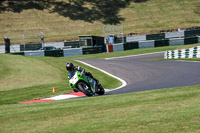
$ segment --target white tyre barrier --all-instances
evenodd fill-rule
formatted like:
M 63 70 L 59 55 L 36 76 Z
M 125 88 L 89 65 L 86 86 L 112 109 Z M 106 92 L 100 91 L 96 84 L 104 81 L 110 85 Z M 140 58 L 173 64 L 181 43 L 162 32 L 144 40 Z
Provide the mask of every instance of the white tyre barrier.
M 5 46 L 0 46 L 0 53 L 5 53 Z
M 11 45 L 10 48 L 10 52 L 20 52 L 20 45 Z
M 174 39 L 169 39 L 169 46 L 183 45 L 184 45 L 184 38 L 172 38 Z
M 126 42 L 140 41 L 142 41 L 146 40 L 146 35 L 138 35 L 136 36 L 132 36 L 126 37 Z
M 165 33 L 165 38 L 177 38 L 184 37 L 184 31 L 180 31 L 182 32 L 171 32 Z
M 24 51 L 24 56 L 45 56 L 44 51 L 45 50 L 41 50 L 37 51 Z
M 155 46 L 155 41 L 154 40 L 150 40 L 148 41 L 139 41 L 139 48 L 154 48 Z
M 61 50 L 64 46 L 64 42 L 47 42 L 49 43 L 44 43 L 45 48 L 47 46 L 53 46 L 57 48 L 61 48 Z
M 10 45 L 10 52 L 20 52 L 20 45 Z M 0 46 L 0 53 L 5 53 L 5 46 L 3 45 L 4 46 Z
M 124 51 L 124 47 L 122 43 L 120 44 L 113 44 L 113 52 L 115 52 Z

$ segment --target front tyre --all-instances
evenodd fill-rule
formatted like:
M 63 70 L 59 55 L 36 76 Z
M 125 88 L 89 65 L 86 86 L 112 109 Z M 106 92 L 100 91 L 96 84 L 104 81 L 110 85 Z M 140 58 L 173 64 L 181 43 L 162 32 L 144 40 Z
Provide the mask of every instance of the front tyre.
M 85 95 L 89 96 L 93 96 L 93 93 L 91 89 L 90 90 L 90 85 L 89 87 L 86 83 L 82 82 L 79 82 L 77 85 L 80 91 L 84 93 Z
M 79 92 L 77 89 L 73 88 L 74 93 L 75 92 Z
M 103 87 L 101 85 L 98 87 L 98 91 L 96 93 L 99 95 L 104 95 L 105 91 Z

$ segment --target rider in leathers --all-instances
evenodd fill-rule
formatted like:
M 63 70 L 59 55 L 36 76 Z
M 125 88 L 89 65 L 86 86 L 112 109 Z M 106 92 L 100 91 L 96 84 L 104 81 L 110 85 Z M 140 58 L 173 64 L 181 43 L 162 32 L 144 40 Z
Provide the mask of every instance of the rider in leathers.
M 94 78 L 90 72 L 85 72 L 85 69 L 80 67 L 81 66 L 74 66 L 73 63 L 70 62 L 66 64 L 66 68 L 68 72 L 68 78 L 71 79 L 74 75 L 76 71 L 78 71 L 87 76 L 93 79 L 97 82 L 97 86 L 99 86 L 100 85 L 98 80 Z M 73 88 L 74 92 L 78 92 L 78 90 L 74 89 Z

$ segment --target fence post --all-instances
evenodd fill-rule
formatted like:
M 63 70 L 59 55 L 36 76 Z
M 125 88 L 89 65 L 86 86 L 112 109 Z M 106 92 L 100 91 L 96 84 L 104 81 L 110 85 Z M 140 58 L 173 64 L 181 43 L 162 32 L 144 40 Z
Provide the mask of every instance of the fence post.
M 5 46 L 5 53 L 10 53 L 10 39 L 6 37 L 4 38 Z
M 24 42 L 24 52 L 25 50 L 25 43 L 26 45 L 25 39 L 25 35 L 23 33 L 22 35 Z

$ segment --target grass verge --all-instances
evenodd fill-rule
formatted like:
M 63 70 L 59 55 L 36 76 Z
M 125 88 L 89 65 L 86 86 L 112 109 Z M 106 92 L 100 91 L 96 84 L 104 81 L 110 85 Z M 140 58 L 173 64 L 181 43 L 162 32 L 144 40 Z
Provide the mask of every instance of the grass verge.
M 180 132 L 184 133 L 193 132 L 199 132 L 200 110 L 199 104 L 200 96 L 200 85 L 184 87 L 138 92 L 126 94 L 84 98 L 49 102 L 24 104 L 15 104 L 22 100 L 28 100 L 52 95 L 52 86 L 60 88 L 56 94 L 66 92 L 66 78 L 65 63 L 70 59 L 47 57 L 29 57 L 19 56 L 25 63 L 27 59 L 31 61 L 25 64 L 33 70 L 38 67 L 33 67 L 32 62 L 41 64 L 44 63 L 51 68 L 57 70 L 54 74 L 58 74 L 57 77 L 62 77 L 59 81 L 51 84 L 52 79 L 48 79 L 49 81 L 40 85 L 33 85 L 28 87 L 16 88 L 15 87 L 7 89 L 0 90 L 0 133 L 17 132 L 72 132 L 141 132 Z M 0 73 L 4 78 L 0 78 L 0 82 L 9 75 L 15 75 L 16 72 L 20 72 L 19 70 L 15 71 L 16 63 L 9 65 L 5 62 L 17 56 L 0 54 L 0 60 L 1 64 Z M 80 65 L 93 73 L 96 78 L 103 77 L 102 73 L 81 64 L 74 61 L 75 65 Z M 117 82 L 115 81 L 107 81 L 112 78 L 108 77 L 101 82 L 107 86 L 111 82 Z M 137 49 L 138 53 L 142 53 L 149 49 Z M 168 47 L 167 51 L 172 48 L 175 49 L 175 47 Z M 99 53 L 98 58 L 102 58 Z M 10 83 L 8 79 L 6 83 Z M 129 54 L 135 50 L 131 51 L 131 49 Z M 49 71 L 50 74 L 53 71 Z
M 200 98 L 200 85 L 196 85 L 198 86 L 184 87 L 138 92 L 127 94 L 107 96 L 84 98 L 69 100 L 39 103 L 24 104 L 4 105 L 0 106 L 0 130 L 2 133 L 13 132 L 59 132 L 85 132 L 89 133 L 96 132 L 164 132 L 180 132 L 184 133 L 193 132 L 199 132 L 200 110 L 199 102 Z
M 67 72 L 65 68 L 66 62 L 73 62 L 75 66 L 76 64 L 84 68 L 93 74 L 93 76 L 99 80 L 103 87 L 108 88 L 115 88 L 121 85 L 121 82 L 95 69 L 89 67 L 78 62 L 70 60 L 67 60 L 63 58 L 49 57 L 28 57 L 16 55 L 12 55 L 0 54 L 0 60 L 1 64 L 0 73 L 1 76 L 0 81 L 0 105 L 5 104 L 19 103 L 20 101 L 36 99 L 43 98 L 55 95 L 73 92 L 69 87 L 68 83 Z M 56 93 L 52 93 L 52 89 L 54 86 L 56 89 Z

